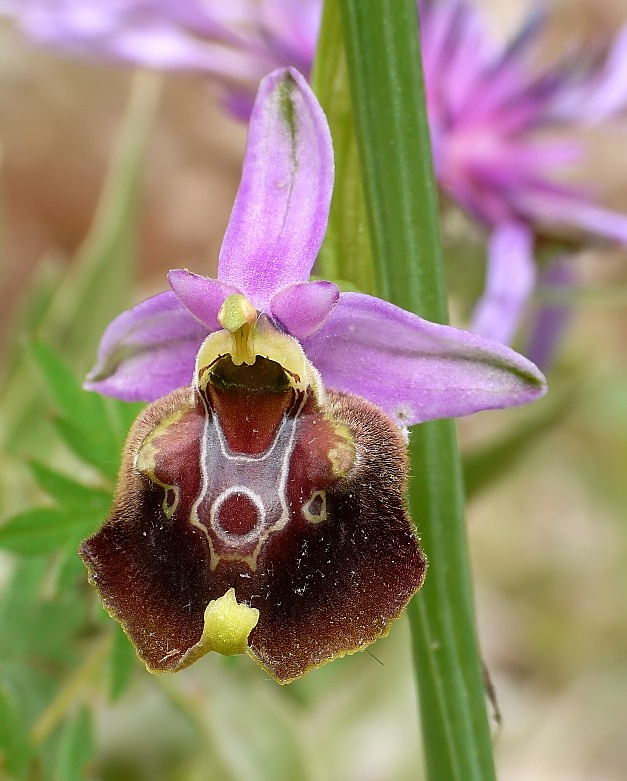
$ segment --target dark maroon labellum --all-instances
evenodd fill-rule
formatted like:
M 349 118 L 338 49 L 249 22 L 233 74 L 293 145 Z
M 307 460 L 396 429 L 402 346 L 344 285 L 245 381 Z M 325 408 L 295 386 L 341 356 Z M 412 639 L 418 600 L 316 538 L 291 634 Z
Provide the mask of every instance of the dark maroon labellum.
M 286 682 L 335 657 L 361 649 L 385 632 L 424 580 L 426 564 L 405 508 L 407 462 L 402 434 L 382 411 L 359 397 L 305 386 L 278 362 L 258 355 L 252 365 L 236 365 L 229 355 L 222 355 L 200 372 L 197 386 L 178 390 L 148 406 L 135 423 L 128 437 L 111 514 L 101 530 L 82 544 L 80 552 L 107 610 L 120 622 L 151 671 L 179 670 L 210 649 L 230 653 L 247 650 L 279 682 Z M 240 611 L 246 628 L 241 629 L 233 611 Z

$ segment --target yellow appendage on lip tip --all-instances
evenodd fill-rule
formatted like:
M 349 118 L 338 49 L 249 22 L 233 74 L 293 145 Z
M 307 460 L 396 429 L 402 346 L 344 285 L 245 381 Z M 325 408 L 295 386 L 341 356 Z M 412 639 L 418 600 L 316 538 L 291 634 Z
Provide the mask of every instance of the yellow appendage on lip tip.
M 225 655 L 231 655 L 242 654 L 246 652 L 248 643 L 248 636 L 257 624 L 259 617 L 258 609 L 237 602 L 234 588 L 230 588 L 221 598 L 210 601 L 205 610 L 204 617 L 204 626 L 201 639 L 184 655 L 176 669 L 180 669 L 188 666 L 207 653 L 212 651 Z
M 239 365 L 246 363 L 251 366 L 255 361 L 256 355 L 254 345 L 254 335 L 257 313 L 251 302 L 241 294 L 232 294 L 226 298 L 218 314 L 218 320 L 224 329 L 232 333 L 233 341 L 231 356 L 234 364 Z

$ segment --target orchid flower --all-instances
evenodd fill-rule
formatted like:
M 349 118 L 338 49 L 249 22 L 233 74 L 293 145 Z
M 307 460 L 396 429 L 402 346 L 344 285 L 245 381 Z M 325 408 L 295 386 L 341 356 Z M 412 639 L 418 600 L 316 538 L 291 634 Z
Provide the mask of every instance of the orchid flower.
M 603 122 L 626 109 L 627 26 L 619 35 L 605 60 L 575 67 L 569 60 L 558 66 L 532 67 L 534 48 L 542 28 L 538 13 L 504 48 L 493 39 L 470 0 L 417 0 L 431 135 L 437 178 L 442 190 L 490 231 L 486 287 L 471 324 L 476 333 L 511 344 L 536 283 L 535 237 L 573 229 L 625 243 L 627 239 L 627 217 L 597 206 L 595 192 L 559 183 L 562 169 L 577 162 L 583 151 L 571 138 L 576 129 Z M 307 75 L 311 69 L 322 6 L 321 0 L 238 0 L 229 4 L 208 0 L 177 3 L 172 0 L 112 0 L 104 4 L 96 0 L 0 0 L 0 11 L 16 19 L 28 36 L 42 44 L 72 53 L 169 69 L 185 69 L 207 74 L 221 89 L 227 109 L 240 118 L 248 118 L 259 80 L 273 68 L 292 65 Z M 555 140 L 539 138 L 547 130 Z
M 332 282 L 307 280 L 325 232 L 333 181 L 333 152 L 327 120 L 304 78 L 293 69 L 280 69 L 263 79 L 251 117 L 242 179 L 220 254 L 217 280 L 176 269 L 169 274 L 170 289 L 120 315 L 104 334 L 97 363 L 85 387 L 121 398 L 153 401 L 136 421 L 128 437 L 111 514 L 101 530 L 81 545 L 81 554 L 107 610 L 119 621 L 152 671 L 179 670 L 211 650 L 228 654 L 247 652 L 277 680 L 284 683 L 333 658 L 359 650 L 383 634 L 422 583 L 427 565 L 405 507 L 407 464 L 402 426 L 436 418 L 525 403 L 545 392 L 544 378 L 532 363 L 505 346 L 452 327 L 431 323 L 375 297 L 339 291 Z

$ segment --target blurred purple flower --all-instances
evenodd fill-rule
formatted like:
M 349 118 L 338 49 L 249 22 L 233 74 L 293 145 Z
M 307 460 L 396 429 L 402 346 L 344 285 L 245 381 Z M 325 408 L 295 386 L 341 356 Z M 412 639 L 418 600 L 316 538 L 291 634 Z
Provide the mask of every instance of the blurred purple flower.
M 627 106 L 627 80 L 621 77 L 627 70 L 626 33 L 621 34 L 605 63 L 586 66 L 567 59 L 560 64 L 534 68 L 532 62 L 541 30 L 542 15 L 536 15 L 506 46 L 499 46 L 489 35 L 475 9 L 464 0 L 420 0 L 422 45 L 429 118 L 436 173 L 441 188 L 456 202 L 493 232 L 488 249 L 488 268 L 485 292 L 475 311 L 473 331 L 508 343 L 512 340 L 535 285 L 534 237 L 572 229 L 627 243 L 627 216 L 596 206 L 595 193 L 558 181 L 566 166 L 577 162 L 584 152 L 572 137 L 579 128 L 604 120 Z
M 308 77 L 313 59 L 320 20 L 321 0 L 184 0 L 106 0 L 0 0 L 0 13 L 14 19 L 28 37 L 39 44 L 74 55 L 163 69 L 195 71 L 208 75 L 222 87 L 226 105 L 240 119 L 248 119 L 260 80 L 269 72 L 280 66 L 293 66 Z
M 571 258 L 557 255 L 542 273 L 539 286 L 542 295 L 549 298 L 549 302 L 541 304 L 533 314 L 527 334 L 525 354 L 538 365 L 544 367 L 550 366 L 553 362 L 555 355 L 573 315 L 573 309 L 564 299 L 571 298 L 577 287 L 574 266 Z
M 429 118 L 436 173 L 440 188 L 495 235 L 489 243 L 487 285 L 474 317 L 474 331 L 507 342 L 512 340 L 535 285 L 534 237 L 574 229 L 622 242 L 627 241 L 627 217 L 598 206 L 595 192 L 562 183 L 559 178 L 583 154 L 580 145 L 573 140 L 574 130 L 606 120 L 627 106 L 627 28 L 621 32 L 605 60 L 574 63 L 571 57 L 556 65 L 534 66 L 533 60 L 542 26 L 539 13 L 506 45 L 499 44 L 487 30 L 478 12 L 468 0 L 418 0 Z M 260 78 L 275 67 L 292 65 L 309 75 L 320 21 L 321 0 L 236 0 L 228 3 L 206 0 L 179 3 L 172 0 L 110 0 L 106 5 L 96 0 L 0 0 L 0 10 L 13 17 L 32 40 L 73 53 L 156 67 L 193 70 L 210 75 L 221 87 L 227 108 L 239 118 L 247 118 Z

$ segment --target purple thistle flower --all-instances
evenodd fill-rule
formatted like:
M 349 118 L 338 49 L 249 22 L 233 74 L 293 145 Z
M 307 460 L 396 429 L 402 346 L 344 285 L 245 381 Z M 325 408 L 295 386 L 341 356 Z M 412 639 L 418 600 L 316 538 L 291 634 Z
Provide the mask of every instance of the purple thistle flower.
M 525 403 L 543 395 L 545 380 L 535 366 L 509 348 L 473 334 L 429 322 L 375 297 L 341 292 L 331 282 L 307 280 L 325 232 L 333 182 L 333 153 L 327 120 L 304 78 L 292 69 L 280 69 L 264 78 L 251 117 L 242 179 L 219 257 L 218 280 L 179 270 L 169 273 L 170 289 L 120 315 L 104 334 L 97 363 L 85 387 L 125 399 L 154 400 L 138 418 L 128 437 L 111 514 L 100 531 L 82 543 L 80 553 L 108 611 L 121 623 L 152 671 L 179 670 L 211 650 L 228 654 L 246 652 L 282 683 L 334 658 L 360 649 L 385 633 L 423 581 L 427 565 L 405 508 L 407 462 L 400 425 Z
M 572 60 L 538 69 L 530 67 L 542 21 L 538 14 L 504 47 L 494 42 L 472 4 L 465 0 L 418 0 L 429 119 L 437 179 L 443 191 L 494 234 L 489 244 L 487 285 L 474 317 L 473 331 L 507 343 L 511 342 L 535 285 L 534 238 L 538 235 L 575 229 L 622 242 L 627 241 L 627 217 L 597 206 L 594 193 L 559 182 L 560 171 L 580 158 L 581 147 L 572 140 L 573 129 L 603 121 L 624 110 L 627 103 L 627 28 L 619 34 L 605 61 L 575 66 Z M 103 4 L 95 0 L 0 0 L 0 11 L 15 18 L 31 39 L 68 52 L 162 68 L 194 70 L 209 75 L 221 88 L 226 106 L 239 118 L 248 117 L 260 78 L 276 67 L 293 65 L 307 76 L 312 63 L 321 12 L 321 0 L 240 0 L 228 4 L 203 0 L 181 3 L 170 0 L 116 0 Z M 553 139 L 541 138 L 543 131 L 550 131 Z
M 616 76 L 627 67 L 624 34 L 620 36 L 605 65 L 583 67 L 570 60 L 538 70 L 530 66 L 541 29 L 541 15 L 537 14 L 504 48 L 492 42 L 473 7 L 464 0 L 421 0 L 422 44 L 429 117 L 436 173 L 441 188 L 456 202 L 493 232 L 489 244 L 486 289 L 476 308 L 472 327 L 475 332 L 510 343 L 535 286 L 534 237 L 571 229 L 591 233 L 623 243 L 627 241 L 627 216 L 596 206 L 594 193 L 558 181 L 566 165 L 575 163 L 583 153 L 572 137 L 574 131 L 626 108 L 627 91 Z

